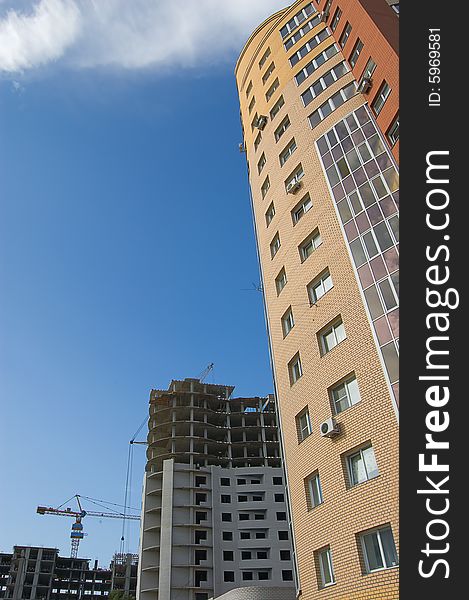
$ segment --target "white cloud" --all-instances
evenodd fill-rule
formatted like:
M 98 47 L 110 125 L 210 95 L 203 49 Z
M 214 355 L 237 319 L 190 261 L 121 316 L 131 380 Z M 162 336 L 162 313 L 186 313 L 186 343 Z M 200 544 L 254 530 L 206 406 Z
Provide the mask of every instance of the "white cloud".
M 240 50 L 252 30 L 268 15 L 285 6 L 285 0 L 38 0 L 26 13 L 10 9 L 0 20 L 0 71 L 13 72 L 35 68 L 57 60 L 73 68 L 115 67 L 127 69 L 183 67 L 215 63 Z

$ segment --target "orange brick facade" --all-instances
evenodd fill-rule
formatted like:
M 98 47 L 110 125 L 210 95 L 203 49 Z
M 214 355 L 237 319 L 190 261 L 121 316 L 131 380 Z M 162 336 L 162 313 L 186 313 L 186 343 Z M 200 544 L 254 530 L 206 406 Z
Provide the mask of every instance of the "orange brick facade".
M 381 48 L 383 37 L 361 3 L 348 0 L 344 5 L 340 25 L 335 29 L 339 36 L 348 13 L 358 19 L 344 48 L 317 67 L 313 75 L 297 86 L 295 75 L 334 42 L 334 35 L 323 39 L 293 67 L 289 61 L 293 53 L 327 27 L 324 21 L 318 22 L 286 52 L 280 30 L 304 7 L 312 3 L 302 0 L 270 17 L 252 34 L 238 60 L 236 71 L 255 222 L 286 464 L 299 579 L 299 596 L 302 600 L 331 599 L 398 599 L 398 568 L 368 569 L 363 554 L 362 537 L 365 531 L 389 527 L 398 553 L 398 432 L 397 409 L 358 281 L 315 142 L 335 124 L 373 98 L 374 86 L 368 97 L 357 92 L 312 129 L 308 118 L 322 103 L 359 77 L 371 51 L 376 64 L 375 79 L 386 78 L 392 90 L 376 122 L 384 133 L 397 112 L 397 69 L 391 73 L 395 53 Z M 356 65 L 305 107 L 300 97 L 311 83 L 347 59 L 356 36 L 355 27 L 364 43 L 364 49 Z M 331 438 L 321 436 L 319 426 L 333 415 L 331 389 L 352 375 L 357 379 L 360 401 L 335 416 L 341 433 Z M 351 452 L 372 445 L 379 475 L 356 485 L 350 485 L 347 463 Z M 321 351 L 320 335 L 326 326 L 340 318 L 347 337 L 328 352 Z M 311 304 L 307 286 L 328 268 L 334 285 L 315 303 Z M 326 586 L 319 565 L 319 553 L 329 547 L 335 580 Z M 308 477 L 317 472 L 320 477 L 323 501 L 313 508 L 309 496 Z M 301 256 L 301 246 L 318 229 L 322 242 L 305 260 Z M 300 442 L 297 418 L 305 409 L 310 412 L 311 433 Z M 300 164 L 304 173 L 299 191 L 287 194 L 286 183 Z M 308 192 L 313 206 L 296 223 L 292 213 Z M 302 375 L 293 384 L 288 365 L 296 355 L 301 359 Z M 281 320 L 291 309 L 295 324 L 286 336 Z M 280 157 L 293 139 L 297 148 L 283 164 Z M 288 115 L 290 124 L 278 141 L 274 135 Z M 253 125 L 256 115 L 268 117 L 262 130 Z M 284 271 L 286 283 L 280 292 L 276 282 Z M 277 237 L 280 243 L 274 255 L 271 248 Z M 383 12 L 392 10 L 382 0 Z M 333 0 L 328 23 L 337 3 Z

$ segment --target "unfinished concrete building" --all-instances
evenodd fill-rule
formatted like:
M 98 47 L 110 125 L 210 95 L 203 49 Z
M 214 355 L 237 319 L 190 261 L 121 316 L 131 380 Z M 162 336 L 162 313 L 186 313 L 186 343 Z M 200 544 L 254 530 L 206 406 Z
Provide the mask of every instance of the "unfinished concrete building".
M 97 559 L 90 568 L 90 559 L 61 557 L 57 548 L 14 546 L 13 553 L 0 553 L 0 598 L 16 600 L 78 600 L 83 598 L 94 600 L 106 598 L 113 589 L 120 590 L 134 598 L 136 589 L 137 556 L 130 554 L 125 555 L 115 554 L 109 569 L 100 568 Z
M 258 588 L 266 599 L 281 593 L 283 600 L 294 599 L 292 551 L 274 397 L 232 398 L 234 387 L 203 383 L 195 378 L 172 382 L 168 390 L 151 391 L 146 475 L 144 483 L 139 576 L 136 595 L 139 600 L 209 600 L 245 588 Z

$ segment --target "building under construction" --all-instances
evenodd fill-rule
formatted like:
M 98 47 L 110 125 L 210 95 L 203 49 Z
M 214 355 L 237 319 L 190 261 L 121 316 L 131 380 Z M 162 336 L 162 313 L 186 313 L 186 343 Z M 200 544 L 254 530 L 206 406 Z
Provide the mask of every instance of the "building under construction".
M 171 382 L 168 390 L 151 391 L 146 475 L 144 483 L 139 576 L 137 595 L 138 600 L 198 600 L 247 598 L 246 593 L 264 600 L 294 598 L 294 577 L 290 530 L 274 397 L 232 398 L 234 387 L 204 383 L 197 379 Z
M 78 600 L 84 598 L 91 600 L 101 599 L 115 589 L 130 597 L 135 597 L 138 565 L 138 556 L 131 554 L 115 554 L 109 568 L 105 569 L 99 567 L 97 559 L 90 567 L 90 559 L 61 557 L 58 550 L 54 548 L 15 546 L 12 553 L 0 553 L 0 598 L 16 600 Z

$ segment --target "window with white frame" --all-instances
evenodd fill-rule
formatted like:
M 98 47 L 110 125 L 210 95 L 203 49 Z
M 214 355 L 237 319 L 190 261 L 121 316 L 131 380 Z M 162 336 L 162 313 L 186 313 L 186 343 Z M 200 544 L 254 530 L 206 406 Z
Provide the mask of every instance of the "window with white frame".
M 269 101 L 275 92 L 279 87 L 279 81 L 277 77 L 271 86 L 266 93 L 266 101 L 269 102 Z
M 270 187 L 270 180 L 268 176 L 267 177 L 264 181 L 261 187 L 261 193 L 263 199 L 266 195 Z
M 298 435 L 299 443 L 300 443 L 304 440 L 310 435 L 312 431 L 310 417 L 308 408 L 304 408 L 296 417 L 296 423 Z
M 279 126 L 275 131 L 274 133 L 275 141 L 278 142 L 285 132 L 289 127 L 291 123 L 290 122 L 288 115 L 282 120 L 282 121 Z
M 266 158 L 264 153 L 263 152 L 257 164 L 258 173 L 260 174 L 262 171 L 266 163 Z
M 264 74 L 262 78 L 263 84 L 265 84 L 275 69 L 275 65 L 273 61 L 269 66 L 267 70 Z
M 373 58 L 370 57 L 361 76 L 360 81 L 360 82 L 364 79 L 371 79 L 372 76 L 377 66 L 373 59 Z
M 320 580 L 319 584 L 319 588 L 323 588 L 335 583 L 335 579 L 332 562 L 332 557 L 331 550 L 329 546 L 317 551 L 317 559 L 319 568 Z
M 295 52 L 290 58 L 290 65 L 293 67 L 303 58 L 311 52 L 322 42 L 330 36 L 327 28 L 325 28 L 312 38 Z
M 290 184 L 294 184 L 296 182 L 300 181 L 304 175 L 304 171 L 302 166 L 301 163 L 287 179 L 284 184 L 285 186 L 285 190 L 287 190 Z
M 337 384 L 330 389 L 330 392 L 333 408 L 336 415 L 356 404 L 361 400 L 357 381 L 354 375 Z
M 337 7 L 334 13 L 333 18 L 330 25 L 332 31 L 335 31 L 340 20 L 342 14 L 342 10 L 338 7 Z
M 313 73 L 323 64 L 330 58 L 332 58 L 338 52 L 338 48 L 336 44 L 332 44 L 313 59 L 294 77 L 298 86 L 299 85 L 304 82 L 306 78 L 310 76 Z
M 381 111 L 387 99 L 391 92 L 391 89 L 386 81 L 384 80 L 380 87 L 378 92 L 371 104 L 371 108 L 377 116 Z
M 352 28 L 349 22 L 346 22 L 346 24 L 339 39 L 339 44 L 343 49 L 349 37 L 352 30 Z
M 290 385 L 292 385 L 298 381 L 301 377 L 303 373 L 302 370 L 301 360 L 298 352 L 288 364 L 288 368 L 290 379 Z
M 396 567 L 399 563 L 396 548 L 390 525 L 373 530 L 361 533 L 359 537 L 364 559 L 366 572 L 369 573 L 380 570 Z
M 313 204 L 311 199 L 309 193 L 300 200 L 300 201 L 294 208 L 291 212 L 293 224 L 294 225 L 299 222 L 299 221 L 304 215 L 307 212 L 312 208 Z
M 284 314 L 281 320 L 282 324 L 282 328 L 284 337 L 286 337 L 294 327 L 294 321 L 292 309 L 290 306 L 287 311 Z
M 272 121 L 274 118 L 279 112 L 284 105 L 285 103 L 284 99 L 282 94 L 276 102 L 270 112 L 270 117 Z
M 322 355 L 326 354 L 346 338 L 345 329 L 341 318 L 339 318 L 322 330 L 318 335 L 320 350 Z
M 330 98 L 309 116 L 310 127 L 313 128 L 350 98 L 356 94 L 356 86 L 355 82 L 352 82 L 340 90 Z
M 270 244 L 270 247 L 271 257 L 274 258 L 278 251 L 280 247 L 280 238 L 278 233 L 277 233 Z
M 288 21 L 286 25 L 280 29 L 280 34 L 283 39 L 287 37 L 287 36 L 304 22 L 308 17 L 316 12 L 316 10 L 312 2 L 303 7 L 298 13 L 296 13 L 292 19 Z
M 348 69 L 344 61 L 337 65 L 312 84 L 306 91 L 301 94 L 302 99 L 305 107 L 323 91 L 329 87 L 348 72 Z
M 374 451 L 372 446 L 369 444 L 347 455 L 347 465 L 350 488 L 361 483 L 377 477 L 379 473 Z
M 282 268 L 275 280 L 277 295 L 279 295 L 287 283 L 287 278 L 285 268 Z
M 321 297 L 325 294 L 333 287 L 333 283 L 331 275 L 328 268 L 324 272 L 311 282 L 308 286 L 308 292 L 311 304 L 316 304 Z
M 264 53 L 259 62 L 259 69 L 262 69 L 267 60 L 267 58 L 271 55 L 271 51 L 269 46 L 266 51 Z
M 349 59 L 349 62 L 353 69 L 357 61 L 364 46 L 363 42 L 358 38 L 355 44 Z
M 308 496 L 308 507 L 312 509 L 318 506 L 323 503 L 323 498 L 321 485 L 320 481 L 319 472 L 317 471 L 306 479 L 306 488 Z
M 266 225 L 269 226 L 275 215 L 275 208 L 273 202 L 272 202 L 269 207 L 265 215 L 266 221 Z
M 313 233 L 308 236 L 300 245 L 299 250 L 301 262 L 303 262 L 322 244 L 322 240 L 318 228 Z
M 321 14 L 317 14 L 293 35 L 285 41 L 284 46 L 286 51 L 290 50 L 295 44 L 311 30 L 322 22 Z
M 280 165 L 283 166 L 294 152 L 297 148 L 297 145 L 295 139 L 293 138 L 279 156 Z
M 399 139 L 399 113 L 394 119 L 389 128 L 386 135 L 392 147 Z

